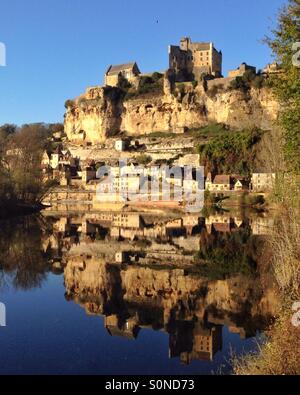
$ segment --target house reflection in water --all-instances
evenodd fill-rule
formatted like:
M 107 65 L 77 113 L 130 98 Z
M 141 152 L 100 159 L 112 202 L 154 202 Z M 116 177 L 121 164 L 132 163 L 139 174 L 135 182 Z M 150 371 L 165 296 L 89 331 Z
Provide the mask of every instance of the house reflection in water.
M 106 212 L 51 218 L 54 232 L 43 239 L 43 248 L 53 255 L 56 263 L 60 260 L 65 282 L 66 299 L 82 306 L 87 313 L 104 317 L 104 326 L 110 335 L 135 340 L 142 329 L 159 330 L 169 335 L 169 358 L 178 358 L 187 365 L 194 360 L 212 361 L 217 353 L 222 350 L 222 329 L 226 326 L 231 333 L 236 333 L 242 338 L 255 337 L 257 332 L 266 329 L 277 308 L 276 291 L 268 270 L 259 270 L 264 266 L 254 265 L 255 254 L 251 255 L 253 244 L 261 235 L 252 236 L 251 225 L 255 231 L 257 221 L 238 216 L 232 217 L 227 213 L 204 218 L 198 215 L 181 215 L 175 216 L 153 215 L 125 212 L 120 214 Z M 220 277 L 215 277 L 215 273 L 220 274 L 217 259 L 223 255 L 214 255 L 214 251 L 225 249 L 235 258 L 232 272 L 222 272 Z M 249 261 L 255 269 L 255 273 L 244 271 Z M 202 272 L 203 265 L 217 270 L 213 273 Z M 221 261 L 221 265 L 229 266 L 232 262 Z M 239 273 L 240 260 L 244 265 Z

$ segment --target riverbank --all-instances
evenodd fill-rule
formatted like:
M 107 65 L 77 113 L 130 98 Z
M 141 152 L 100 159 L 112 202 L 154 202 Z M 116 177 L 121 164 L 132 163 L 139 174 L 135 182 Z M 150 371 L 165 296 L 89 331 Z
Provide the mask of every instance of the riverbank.
M 267 334 L 268 340 L 258 349 L 258 353 L 254 354 L 251 354 L 241 358 L 234 358 L 233 362 L 235 375 L 300 375 L 300 360 L 299 356 L 300 344 L 300 327 L 297 327 L 292 324 L 293 313 L 296 317 L 296 313 L 292 311 L 292 304 L 291 304 L 282 309 L 279 316 L 276 321 L 275 325 L 271 328 Z
M 291 209 L 283 210 L 276 228 L 271 237 L 272 259 L 272 269 L 280 291 L 279 296 L 281 303 L 281 308 L 277 316 L 274 324 L 267 333 L 267 340 L 258 350 L 256 354 L 247 355 L 241 358 L 235 358 L 233 362 L 233 373 L 237 375 L 300 375 L 300 360 L 299 356 L 300 344 L 300 236 L 299 213 L 296 209 Z

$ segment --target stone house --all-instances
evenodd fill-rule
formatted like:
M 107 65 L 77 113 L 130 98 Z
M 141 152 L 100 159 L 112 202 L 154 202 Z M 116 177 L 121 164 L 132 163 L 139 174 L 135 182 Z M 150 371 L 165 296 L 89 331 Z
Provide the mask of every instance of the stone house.
M 116 140 L 115 145 L 115 150 L 119 152 L 122 152 L 126 150 L 128 146 L 128 142 L 127 140 L 119 139 L 121 140 Z
M 97 188 L 99 193 L 121 195 L 125 197 L 128 194 L 132 194 L 134 195 L 140 192 L 140 187 L 143 185 L 144 181 L 139 175 L 129 175 L 120 177 L 116 176 L 110 177 L 106 177 L 100 181 Z
M 96 178 L 96 170 L 92 167 L 86 167 L 86 168 L 82 170 L 82 180 L 83 184 L 87 184 L 89 181 L 97 179 Z
M 230 175 L 216 175 L 214 178 L 211 173 L 208 173 L 205 184 L 205 189 L 209 191 L 214 191 L 218 192 L 225 191 L 230 191 L 232 188 L 232 183 L 233 185 L 232 179 Z
M 50 154 L 46 151 L 43 154 L 41 164 L 43 169 L 48 168 L 54 169 L 52 170 L 57 169 L 64 166 L 76 167 L 77 166 L 77 162 L 76 158 L 73 157 L 69 150 L 64 150 L 59 147 L 58 146 L 54 152 Z
M 175 46 L 173 45 L 169 46 L 169 69 L 173 71 L 176 81 L 181 82 L 192 80 L 200 80 L 202 75 L 205 74 L 212 75 L 216 77 L 222 77 L 222 52 L 216 50 L 212 42 L 194 42 L 188 37 L 183 37 L 180 42 L 180 46 Z
M 45 151 L 42 156 L 42 158 L 41 162 L 42 168 L 46 168 L 50 166 L 50 156 L 47 151 Z
M 118 65 L 110 65 L 105 74 L 104 80 L 106 86 L 114 86 L 112 87 L 118 86 L 119 81 L 121 77 L 125 78 L 126 79 L 130 82 L 130 81 L 135 79 L 136 77 L 140 75 L 140 71 L 136 62 L 132 62 L 130 63 Z

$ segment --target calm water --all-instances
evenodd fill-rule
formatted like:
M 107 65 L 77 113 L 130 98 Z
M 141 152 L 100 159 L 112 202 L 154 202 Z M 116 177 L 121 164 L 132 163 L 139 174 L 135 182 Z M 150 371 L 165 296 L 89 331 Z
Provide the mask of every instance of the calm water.
M 179 216 L 175 217 L 131 214 L 125 214 L 121 217 L 110 213 L 61 216 L 49 213 L 43 216 L 23 218 L 0 224 L 0 301 L 6 305 L 7 326 L 0 328 L 0 374 L 209 374 L 220 371 L 229 372 L 231 351 L 237 354 L 255 349 L 256 339 L 269 323 L 275 307 L 273 284 L 266 269 L 261 263 L 265 236 L 264 225 L 270 221 L 262 218 L 252 220 L 226 215 L 212 217 L 208 220 L 197 216 Z

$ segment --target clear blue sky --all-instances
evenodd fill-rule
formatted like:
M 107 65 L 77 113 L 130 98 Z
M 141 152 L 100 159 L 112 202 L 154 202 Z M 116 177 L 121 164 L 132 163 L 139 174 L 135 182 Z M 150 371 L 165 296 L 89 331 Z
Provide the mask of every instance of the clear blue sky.
M 167 48 L 169 44 L 177 44 L 182 36 L 188 35 L 195 41 L 213 41 L 217 49 L 223 50 L 223 73 L 227 73 L 228 69 L 235 68 L 243 61 L 261 68 L 272 59 L 269 49 L 260 42 L 264 36 L 275 23 L 278 9 L 285 4 L 285 0 L 210 0 L 151 0 L 147 1 L 135 0 L 0 0 L 0 41 L 7 46 L 7 67 L 0 67 L 0 123 L 59 122 L 63 121 L 65 99 L 76 97 L 89 86 L 102 84 L 104 71 L 110 63 L 116 64 L 136 60 L 143 72 L 166 69 L 168 65 L 168 57 Z

